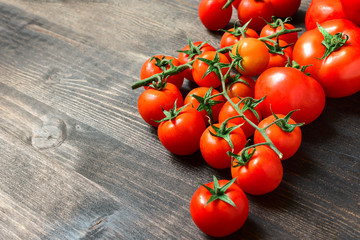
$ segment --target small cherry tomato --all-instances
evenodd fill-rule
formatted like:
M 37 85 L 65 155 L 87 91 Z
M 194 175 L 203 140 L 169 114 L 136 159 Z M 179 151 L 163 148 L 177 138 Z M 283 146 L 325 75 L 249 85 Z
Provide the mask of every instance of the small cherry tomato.
M 248 76 L 242 75 L 235 79 L 234 78 L 237 76 L 231 76 L 234 80 L 227 83 L 226 84 L 227 93 L 230 98 L 237 97 L 243 98 L 246 97 L 254 97 L 254 93 L 255 83 L 254 79 Z
M 277 46 L 273 46 L 277 44 L 270 42 L 268 44 L 270 56 L 269 62 L 267 68 L 267 69 L 273 67 L 285 67 L 290 60 L 291 63 L 292 59 L 292 52 L 293 52 L 291 47 L 287 42 L 280 40 Z
M 238 159 L 234 159 L 231 167 L 231 174 L 233 178 L 236 178 L 236 182 L 244 192 L 254 195 L 262 195 L 270 192 L 276 189 L 279 185 L 282 179 L 283 173 L 283 169 L 281 161 L 276 153 L 269 147 L 264 145 L 260 145 L 255 147 L 255 152 L 253 147 L 247 150 L 249 159 L 243 160 L 246 164 L 243 165 Z
M 232 9 L 231 5 L 224 9 L 223 8 L 224 6 L 227 2 L 227 0 L 201 0 L 198 10 L 199 17 L 202 23 L 207 29 L 211 30 L 215 30 L 215 31 L 223 28 L 228 24 L 231 18 L 232 14 Z
M 301 0 L 270 0 L 274 10 L 274 15 L 278 17 L 284 18 L 292 16 L 296 13 L 300 6 L 301 2 Z
M 280 22 L 280 20 L 278 20 L 275 18 L 274 17 L 272 23 L 265 25 L 262 29 L 260 33 L 260 37 L 266 37 L 276 33 L 282 30 L 282 26 Z M 289 44 L 295 44 L 298 38 L 298 33 L 296 32 L 290 32 L 292 33 L 287 33 L 279 36 L 279 40 L 282 40 L 288 43 Z M 291 24 L 284 21 L 284 27 L 289 30 L 291 29 L 295 29 L 295 27 Z M 274 40 L 278 39 L 276 37 L 272 39 Z
M 266 24 L 265 20 L 270 23 L 271 19 L 271 18 L 274 14 L 274 10 L 272 5 L 270 1 L 268 0 L 242 0 L 239 5 L 238 8 L 238 17 L 241 23 L 244 24 L 250 20 L 251 20 L 248 27 L 254 29 L 256 31 L 260 31 Z

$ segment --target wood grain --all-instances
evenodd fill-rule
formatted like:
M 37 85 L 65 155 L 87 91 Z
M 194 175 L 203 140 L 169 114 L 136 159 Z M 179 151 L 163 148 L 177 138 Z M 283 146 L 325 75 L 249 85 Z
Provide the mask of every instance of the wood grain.
M 155 54 L 177 55 L 176 51 L 187 44 L 187 35 L 194 40 L 206 40 L 218 47 L 221 34 L 206 31 L 200 23 L 197 14 L 198 1 L 185 0 L 81 1 L 40 1 L 0 0 L 0 183 L 0 239 L 210 239 L 199 231 L 192 221 L 189 212 L 189 201 L 199 182 L 210 182 L 213 174 L 220 178 L 231 178 L 227 170 L 215 170 L 205 164 L 199 152 L 187 157 L 174 156 L 165 150 L 157 139 L 156 130 L 145 123 L 138 114 L 136 103 L 141 90 L 130 91 L 130 85 L 139 78 L 140 68 L 145 60 Z M 328 99 L 324 112 L 318 120 L 303 128 L 303 143 L 298 153 L 284 164 L 284 179 L 276 191 L 261 197 L 249 196 L 250 215 L 243 228 L 227 239 L 358 239 L 360 235 L 359 159 L 360 153 L 360 94 L 341 99 Z M 310 1 L 304 1 L 294 19 L 297 26 L 303 26 L 304 15 Z M 237 19 L 234 12 L 230 26 Z M 184 91 L 189 87 L 187 82 Z

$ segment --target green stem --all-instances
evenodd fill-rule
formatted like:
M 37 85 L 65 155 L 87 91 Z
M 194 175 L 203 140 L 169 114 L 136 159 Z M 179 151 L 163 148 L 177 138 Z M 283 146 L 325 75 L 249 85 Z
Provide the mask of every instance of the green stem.
M 260 39 L 258 40 L 265 41 L 272 38 L 286 34 L 294 32 L 298 32 L 302 31 L 302 28 L 299 28 L 289 29 L 284 28 L 278 32 L 275 33 L 265 37 L 261 37 L 257 39 Z

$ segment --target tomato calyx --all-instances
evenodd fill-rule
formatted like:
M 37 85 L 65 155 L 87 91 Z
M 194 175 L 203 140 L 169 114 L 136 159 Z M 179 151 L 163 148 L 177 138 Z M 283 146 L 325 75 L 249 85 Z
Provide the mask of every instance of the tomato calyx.
M 265 143 L 261 143 L 255 145 L 247 146 L 242 150 L 241 150 L 240 154 L 236 154 L 232 152 L 228 151 L 227 153 L 232 159 L 231 163 L 232 167 L 246 166 L 247 164 L 254 154 L 256 150 L 256 148 L 254 147 L 261 145 L 268 145 Z M 236 159 L 236 163 L 234 163 L 234 159 Z M 251 151 L 247 151 L 251 149 L 253 150 Z M 248 141 L 247 145 L 249 143 Z
M 153 60 L 155 60 L 155 66 L 159 67 L 162 71 L 165 71 L 168 65 L 170 65 L 170 68 L 174 68 L 175 67 L 172 62 L 173 60 L 174 59 L 170 59 L 170 60 L 165 58 L 165 56 L 161 56 L 163 57 L 161 59 L 155 56 L 154 56 L 150 58 L 149 61 L 150 63 Z
M 239 22 L 240 21 L 235 21 L 234 25 L 234 29 L 233 31 L 223 30 L 225 29 L 220 29 L 220 31 L 226 32 L 235 36 L 236 37 L 242 36 L 242 37 L 246 38 L 246 35 L 245 34 L 248 28 L 247 27 L 251 21 L 250 19 L 247 23 L 245 23 L 242 27 L 238 26 Z
M 245 72 L 245 71 L 242 65 L 243 58 L 239 53 L 238 48 L 239 50 L 239 45 L 237 45 L 236 54 L 235 56 L 232 52 L 229 52 L 229 56 L 233 59 L 232 64 L 232 65 L 236 67 L 236 66 L 240 68 L 241 70 Z
M 304 123 L 302 123 L 290 124 L 289 121 L 292 114 L 298 110 L 292 110 L 294 111 L 290 111 L 284 118 L 279 118 L 276 114 L 272 113 L 276 120 L 267 126 L 266 125 L 265 129 L 270 127 L 271 125 L 275 124 L 285 132 L 290 133 L 297 127 L 304 125 Z
M 265 98 L 265 95 L 264 97 L 260 99 L 256 99 L 249 97 L 242 98 L 237 104 L 238 108 L 241 103 L 245 104 L 242 106 L 241 111 L 243 113 L 248 110 L 252 112 L 260 122 L 260 117 L 256 110 L 255 111 L 255 107 L 261 103 Z
M 268 25 L 275 29 L 276 28 L 280 26 L 282 26 L 283 30 L 285 28 L 284 23 L 287 23 L 291 21 L 293 19 L 290 17 L 285 18 L 285 20 L 280 19 L 282 18 L 277 18 L 276 16 L 272 16 L 272 20 L 271 22 L 267 22 L 264 18 L 264 20 L 267 24 Z
M 242 83 L 244 84 L 250 88 L 251 88 L 250 84 L 246 81 L 240 78 L 241 76 L 241 74 L 239 73 L 234 76 L 228 76 L 227 78 L 228 82 L 227 85 L 227 89 L 225 90 L 229 91 L 229 90 L 233 84 L 237 83 L 240 82 L 238 83 Z
M 288 61 L 286 65 L 284 66 L 287 67 L 291 67 L 299 70 L 305 74 L 305 75 L 310 76 L 310 73 L 305 73 L 306 68 L 311 66 L 313 65 L 306 65 L 302 66 L 295 61 L 296 60 L 290 61 L 290 59 L 288 56 Z
M 195 94 L 190 95 L 195 98 L 199 103 L 198 108 L 197 106 L 197 111 L 201 112 L 199 111 L 205 110 L 209 117 L 211 122 L 213 122 L 214 119 L 213 118 L 212 106 L 224 102 L 222 101 L 215 100 L 211 99 L 217 96 L 222 95 L 223 95 L 222 93 L 213 95 L 211 95 L 213 88 L 214 87 L 210 87 L 208 91 L 205 93 L 204 97 L 199 96 Z
M 209 120 L 211 126 L 215 132 L 214 134 L 210 129 L 209 132 L 210 134 L 215 137 L 219 137 L 222 138 L 228 143 L 232 150 L 234 149 L 234 146 L 232 141 L 230 137 L 230 133 L 234 130 L 242 126 L 240 125 L 236 125 L 231 127 L 227 127 L 227 125 L 228 121 L 234 118 L 241 117 L 239 116 L 235 116 L 227 119 L 218 127 L 214 126 Z
M 214 72 L 221 80 L 221 69 L 224 68 L 228 67 L 231 65 L 229 64 L 220 62 L 220 57 L 218 52 L 217 51 L 213 59 L 214 60 L 210 60 L 205 58 L 196 58 L 199 60 L 204 62 L 208 65 L 208 69 L 207 70 L 204 74 L 202 78 L 202 79 L 212 72 Z
M 332 35 L 328 32 L 322 27 L 321 27 L 319 23 L 317 23 L 318 29 L 322 35 L 323 35 L 324 39 L 322 42 L 322 44 L 326 49 L 323 56 L 318 60 L 322 60 L 326 58 L 333 52 L 340 48 L 346 43 L 349 38 L 350 37 L 346 34 L 340 33 L 340 32 L 333 35 Z
M 199 55 L 202 53 L 201 49 L 204 45 L 208 43 L 208 41 L 202 42 L 200 45 L 196 46 L 195 46 L 192 40 L 188 37 L 189 49 L 190 50 L 177 50 L 177 52 L 179 52 L 184 53 L 188 55 L 188 59 L 192 59 L 194 56 Z
M 221 187 L 220 188 L 219 183 L 216 177 L 214 175 L 213 178 L 214 187 L 213 189 L 203 184 L 200 184 L 204 187 L 212 194 L 206 204 L 207 205 L 212 202 L 216 200 L 220 200 L 225 202 L 236 208 L 236 207 L 235 203 L 231 200 L 227 194 L 225 193 L 228 188 L 235 182 L 236 178 L 233 179 L 223 186 Z
M 177 108 L 177 101 L 175 101 L 174 106 L 173 108 L 168 111 L 163 109 L 163 112 L 165 116 L 166 117 L 160 120 L 154 120 L 154 121 L 159 123 L 165 121 L 169 121 L 177 117 L 183 109 L 184 109 L 190 104 L 187 104 L 183 106 L 178 109 Z
M 289 44 L 284 46 L 280 46 L 279 42 L 279 38 L 277 36 L 277 41 L 272 40 L 270 39 L 263 41 L 267 47 L 269 51 L 269 53 L 282 55 L 286 54 L 284 52 L 284 49 L 294 44 Z M 273 45 L 268 43 L 268 41 L 273 43 Z

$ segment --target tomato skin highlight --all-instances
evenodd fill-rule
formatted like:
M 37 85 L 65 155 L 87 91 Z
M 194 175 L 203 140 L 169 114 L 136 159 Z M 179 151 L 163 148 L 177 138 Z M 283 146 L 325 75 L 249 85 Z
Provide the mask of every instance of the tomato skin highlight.
M 226 4 L 227 0 L 201 0 L 200 5 L 199 3 L 198 11 L 199 17 L 202 23 L 207 29 L 215 31 L 224 28 L 229 22 L 231 18 L 232 14 L 232 7 L 230 6 L 225 9 L 221 8 Z
M 183 104 L 183 98 L 178 88 L 174 85 L 168 82 L 163 90 L 156 90 L 152 88 L 149 88 L 140 95 L 138 99 L 138 110 L 140 114 L 144 121 L 153 126 L 158 128 L 159 123 L 153 120 L 162 120 L 165 116 L 162 109 L 168 110 L 174 107 L 175 100 L 180 108 Z
M 261 74 L 257 80 L 255 86 L 255 98 L 259 99 L 265 96 L 267 97 L 259 105 L 260 110 L 264 118 L 273 114 L 272 112 L 286 115 L 293 110 L 299 110 L 292 114 L 292 118 L 298 123 L 303 123 L 307 124 L 313 121 L 320 116 L 325 106 L 325 94 L 323 89 L 319 83 L 314 79 L 306 75 L 299 70 L 291 67 L 275 67 L 268 69 Z
M 312 77 L 316 79 L 323 87 L 327 97 L 336 98 L 349 96 L 359 91 L 360 91 L 360 45 L 359 41 L 360 37 L 360 28 L 349 20 L 343 19 L 335 19 L 321 23 L 321 26 L 332 35 L 339 33 L 346 34 L 349 38 L 345 44 L 341 47 L 322 60 L 318 59 L 324 55 L 325 49 L 321 42 L 325 39 L 317 28 L 306 32 L 302 35 L 294 46 L 293 55 L 294 60 L 301 65 L 313 65 L 308 67 L 305 72 L 310 73 Z
M 214 168 L 221 169 L 230 168 L 231 164 L 231 157 L 227 155 L 227 152 L 232 150 L 227 141 L 220 137 L 213 136 L 208 132 L 210 131 L 215 134 L 215 132 L 212 126 L 209 126 L 204 132 L 201 137 L 200 142 L 200 150 L 202 155 L 204 159 L 208 164 Z M 237 128 L 230 133 L 230 138 L 234 146 L 234 152 L 238 152 L 243 149 L 247 141 L 245 134 L 241 128 Z M 237 125 L 228 122 L 227 127 L 232 127 Z M 221 125 L 219 122 L 218 124 L 213 124 L 217 127 L 220 127 Z
M 187 105 L 180 113 L 177 117 L 171 120 L 168 120 L 161 122 L 158 128 L 158 136 L 160 141 L 165 148 L 169 151 L 177 155 L 188 155 L 193 153 L 199 150 L 200 140 L 201 135 L 205 131 L 206 127 L 205 123 L 202 116 L 198 111 L 191 107 Z
M 163 72 L 161 68 L 155 65 L 156 61 L 154 58 L 151 62 L 150 59 L 152 58 L 149 58 L 142 66 L 140 73 L 140 79 L 142 80 L 152 76 L 153 75 Z M 184 79 L 184 75 L 182 72 L 168 77 L 166 81 L 173 84 L 180 89 L 183 83 Z M 166 59 L 171 60 L 172 58 L 172 62 L 174 66 L 179 66 L 180 62 L 175 58 L 174 57 L 165 55 L 165 60 Z M 155 55 L 154 57 L 161 59 L 164 55 Z M 169 64 L 166 68 L 167 69 L 171 68 Z M 149 87 L 145 87 L 146 90 Z
M 260 145 L 262 146 L 257 146 L 254 154 L 246 165 L 244 166 L 231 167 L 231 174 L 233 178 L 237 177 L 236 182 L 244 192 L 253 195 L 262 195 L 270 192 L 274 190 L 278 187 L 281 182 L 283 174 L 283 169 L 281 161 L 276 153 L 272 149 L 264 145 Z M 234 164 L 238 163 L 236 159 L 234 159 Z M 253 150 L 249 149 L 249 153 Z
M 290 158 L 296 153 L 299 148 L 301 144 L 302 135 L 300 127 L 296 126 L 292 132 L 287 132 L 283 131 L 280 127 L 274 124 L 267 128 L 266 133 L 275 146 L 283 155 L 281 160 L 285 160 Z M 269 125 L 277 119 L 272 115 L 266 118 L 265 118 L 259 123 L 258 127 L 263 128 Z M 254 144 L 263 143 L 261 142 L 266 142 L 260 132 L 256 130 L 254 134 Z M 289 121 L 290 124 L 297 124 L 294 120 L 290 118 Z M 283 118 L 286 116 L 282 114 L 276 114 L 279 118 Z
M 225 192 L 235 204 L 236 208 L 225 202 L 220 200 L 216 200 L 207 204 L 206 204 L 212 194 L 203 186 L 199 187 L 194 193 L 190 202 L 190 213 L 194 222 L 201 231 L 210 236 L 217 237 L 223 237 L 235 232 L 241 228 L 247 219 L 249 211 L 249 205 L 247 197 L 241 188 L 235 184 L 232 184 Z M 230 181 L 227 180 L 219 180 L 220 188 Z M 214 184 L 213 182 L 205 184 L 206 185 L 213 189 Z

